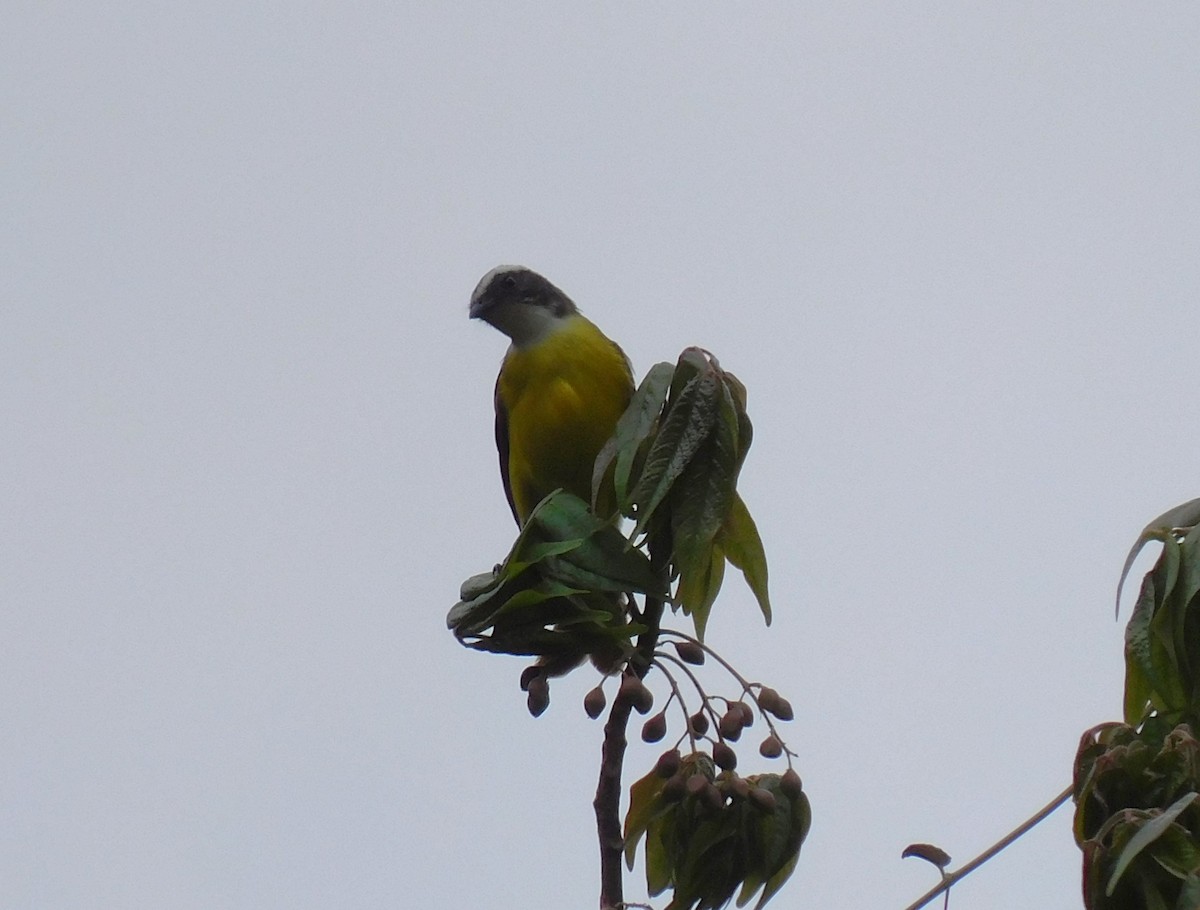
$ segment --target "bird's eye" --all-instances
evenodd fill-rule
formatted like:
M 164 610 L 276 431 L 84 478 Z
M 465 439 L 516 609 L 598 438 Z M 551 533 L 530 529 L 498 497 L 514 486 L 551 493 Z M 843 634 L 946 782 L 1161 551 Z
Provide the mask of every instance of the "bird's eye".
M 509 274 L 502 277 L 502 287 L 506 290 L 515 290 L 517 287 L 517 278 L 513 275 Z

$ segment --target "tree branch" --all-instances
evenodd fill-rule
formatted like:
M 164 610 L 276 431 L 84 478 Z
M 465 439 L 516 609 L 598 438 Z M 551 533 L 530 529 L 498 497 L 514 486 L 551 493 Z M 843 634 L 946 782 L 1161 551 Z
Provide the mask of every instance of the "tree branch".
M 623 759 L 627 744 L 626 729 L 632 708 L 632 701 L 617 694 L 605 727 L 599 780 L 593 805 L 595 811 L 600 850 L 601 870 L 600 909 L 607 910 L 619 907 L 623 902 L 623 884 L 622 855 L 624 845 L 620 820 L 620 805 Z
M 1011 832 L 959 869 L 951 873 L 946 873 L 940 883 L 907 907 L 905 910 L 919 910 L 958 881 L 990 859 L 1042 821 L 1070 798 L 1073 792 L 1073 785 L 1068 787 L 1045 806 Z
M 601 863 L 601 882 L 600 909 L 607 910 L 623 906 L 623 855 L 624 843 L 620 815 L 621 788 L 624 756 L 628 742 L 626 731 L 633 705 L 630 699 L 621 695 L 619 688 L 605 726 L 599 779 L 593 806 L 596 817 Z M 635 653 L 626 671 L 642 678 L 649 671 L 659 636 L 661 618 L 664 605 L 661 599 L 647 596 L 640 620 L 647 627 L 638 640 Z

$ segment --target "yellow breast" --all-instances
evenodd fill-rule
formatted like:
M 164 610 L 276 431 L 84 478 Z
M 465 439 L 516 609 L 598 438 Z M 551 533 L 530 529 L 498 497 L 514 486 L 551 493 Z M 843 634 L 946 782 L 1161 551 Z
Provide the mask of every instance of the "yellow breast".
M 508 482 L 522 524 L 541 498 L 560 487 L 590 502 L 593 465 L 596 455 L 612 433 L 632 394 L 633 384 L 628 362 L 618 347 L 584 316 L 574 315 L 564 319 L 562 327 L 538 343 L 525 349 L 509 349 L 497 385 L 498 405 L 506 408 L 508 425 Z

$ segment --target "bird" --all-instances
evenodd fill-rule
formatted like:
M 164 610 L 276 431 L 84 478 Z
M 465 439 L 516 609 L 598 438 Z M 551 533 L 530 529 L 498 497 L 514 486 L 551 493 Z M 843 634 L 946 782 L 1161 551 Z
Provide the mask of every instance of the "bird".
M 570 297 L 540 274 L 524 266 L 500 265 L 483 275 L 470 298 L 469 315 L 490 324 L 511 339 L 494 387 L 495 437 L 505 494 L 518 527 L 523 527 L 540 500 L 560 488 L 591 503 L 594 462 L 629 403 L 634 391 L 632 367 L 623 350 L 580 312 Z M 616 511 L 612 490 L 603 490 L 596 504 L 596 513 L 605 519 Z

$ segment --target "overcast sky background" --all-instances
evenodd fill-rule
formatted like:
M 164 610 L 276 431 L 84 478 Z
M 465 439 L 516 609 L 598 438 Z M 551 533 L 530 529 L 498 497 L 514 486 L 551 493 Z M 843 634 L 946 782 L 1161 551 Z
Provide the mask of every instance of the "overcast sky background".
M 533 721 L 516 686 L 522 662 L 462 650 L 443 626 L 462 579 L 501 560 L 514 534 L 492 447 L 491 389 L 506 340 L 465 313 L 475 281 L 497 262 L 524 262 L 557 283 L 645 369 L 697 343 L 746 383 L 757 436 L 741 484 L 768 548 L 776 622 L 766 630 L 740 577 L 729 576 L 708 639 L 747 674 L 778 687 L 797 707 L 787 735 L 814 805 L 814 824 L 794 878 L 773 907 L 903 908 L 937 879 L 932 867 L 899 856 L 909 841 L 934 841 L 963 863 L 1065 787 L 1080 733 L 1120 712 L 1122 626 L 1112 620 L 1112 596 L 1125 551 L 1149 518 L 1200 493 L 1196 368 L 1200 309 L 1200 5 L 1074 2 L 761 4 L 10 3 L 0 43 L 0 801 L 0 904 L 6 908 L 590 908 L 599 890 L 591 803 L 602 731 L 579 707 L 591 670 L 555 684 L 550 712 Z M 1079 861 L 1066 808 L 954 890 L 958 908 L 1079 907 Z M 627 783 L 645 771 L 660 747 L 631 747 Z M 626 897 L 645 899 L 640 866 Z

